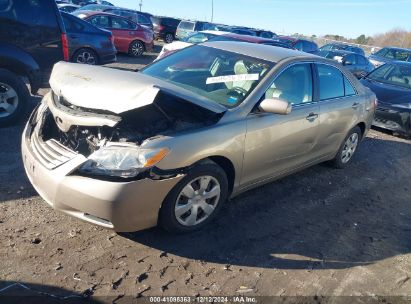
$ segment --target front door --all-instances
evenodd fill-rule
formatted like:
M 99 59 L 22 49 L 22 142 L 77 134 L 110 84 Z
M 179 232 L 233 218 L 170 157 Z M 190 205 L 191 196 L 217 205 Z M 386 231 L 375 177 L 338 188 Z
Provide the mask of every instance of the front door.
M 247 133 L 245 143 L 245 151 L 241 184 L 246 187 L 262 180 L 277 176 L 312 162 L 318 154 L 316 150 L 317 148 L 319 121 L 319 104 L 313 100 L 313 77 L 311 64 L 307 63 L 291 65 L 277 77 L 270 88 L 262 99 L 269 98 L 277 98 L 293 104 L 293 109 L 289 115 L 282 115 L 267 113 L 262 113 L 257 110 L 247 116 Z

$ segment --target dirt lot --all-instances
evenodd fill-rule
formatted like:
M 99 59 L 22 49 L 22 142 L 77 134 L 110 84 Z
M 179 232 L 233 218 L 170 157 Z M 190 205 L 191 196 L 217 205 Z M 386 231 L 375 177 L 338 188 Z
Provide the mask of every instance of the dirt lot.
M 226 204 L 218 220 L 202 232 L 181 236 L 172 236 L 158 229 L 131 234 L 118 235 L 112 232 L 80 221 L 54 211 L 36 194 L 25 176 L 20 155 L 20 136 L 24 125 L 0 130 L 0 256 L 0 295 L 22 294 L 64 297 L 91 295 L 96 299 L 126 301 L 132 297 L 152 295 L 241 295 L 308 296 L 317 301 L 316 296 L 407 296 L 411 297 L 411 141 L 373 130 L 363 142 L 351 166 L 344 170 L 335 170 L 323 164 L 246 193 Z M 152 55 L 138 60 L 120 56 L 119 63 L 110 65 L 124 69 L 137 69 L 153 59 Z M 33 97 L 33 106 L 41 97 Z M 23 284 L 10 286 L 17 281 Z

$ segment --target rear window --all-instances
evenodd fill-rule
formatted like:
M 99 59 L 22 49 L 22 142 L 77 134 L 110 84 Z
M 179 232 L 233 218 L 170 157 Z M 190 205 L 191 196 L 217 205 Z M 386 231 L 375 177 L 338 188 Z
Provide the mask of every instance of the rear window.
M 195 23 L 193 22 L 182 21 L 181 23 L 180 21 L 179 27 L 178 25 L 179 29 L 188 30 L 193 30 L 195 25 Z

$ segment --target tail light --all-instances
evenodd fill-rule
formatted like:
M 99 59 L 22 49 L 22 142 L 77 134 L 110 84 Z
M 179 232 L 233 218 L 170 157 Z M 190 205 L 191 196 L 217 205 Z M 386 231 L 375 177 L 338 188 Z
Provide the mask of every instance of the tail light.
M 165 26 L 162 25 L 158 25 L 160 26 L 157 26 L 157 28 L 160 32 L 161 31 L 165 29 Z
M 61 38 L 62 41 L 63 55 L 65 61 L 69 61 L 69 55 L 68 42 L 67 35 L 64 33 L 62 33 Z
M 112 35 L 111 34 L 108 38 L 111 43 L 114 44 L 114 36 Z

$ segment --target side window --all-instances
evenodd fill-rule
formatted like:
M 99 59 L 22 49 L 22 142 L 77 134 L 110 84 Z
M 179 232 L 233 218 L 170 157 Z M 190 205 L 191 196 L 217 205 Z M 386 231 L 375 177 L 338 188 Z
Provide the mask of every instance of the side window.
M 268 32 L 262 32 L 260 36 L 263 38 L 272 38 L 272 35 Z
M 112 28 L 115 29 L 133 29 L 133 27 L 131 23 L 124 19 L 112 17 Z
M 98 16 L 92 17 L 89 22 L 95 26 L 102 28 L 108 28 L 110 27 L 109 18 L 106 16 L 100 15 L 102 16 Z
M 138 23 L 143 24 L 150 24 L 150 23 L 149 19 L 145 16 L 140 14 L 138 14 Z
M 328 45 L 330 44 L 326 45 L 325 45 L 321 47 L 321 50 L 328 51 L 332 49 L 332 45 Z
M 366 65 L 367 63 L 366 59 L 362 56 L 358 55 L 356 55 L 357 61 L 358 64 L 361 65 Z
M 276 79 L 272 85 L 265 94 L 265 99 L 274 98 L 278 98 L 285 101 L 289 102 L 293 104 L 300 104 L 312 101 L 313 89 L 311 66 L 310 64 L 298 64 L 290 67 L 281 73 Z
M 342 97 L 346 96 L 345 95 L 345 89 L 343 77 L 341 71 L 334 67 L 326 65 L 317 65 L 319 80 L 320 100 L 324 100 Z
M 317 51 L 318 48 L 317 45 L 311 42 L 307 41 L 303 41 L 303 50 L 307 52 L 313 52 Z
M 295 43 L 294 48 L 300 51 L 303 51 L 303 42 L 301 41 L 297 41 L 299 42 Z
M 351 54 L 349 55 L 348 55 L 344 57 L 344 61 L 346 65 L 355 65 L 357 64 L 356 55 L 352 54 Z
M 344 76 L 345 95 L 346 96 L 351 96 L 356 94 L 356 93 L 353 87 L 347 78 Z

